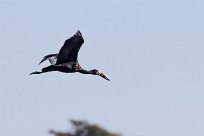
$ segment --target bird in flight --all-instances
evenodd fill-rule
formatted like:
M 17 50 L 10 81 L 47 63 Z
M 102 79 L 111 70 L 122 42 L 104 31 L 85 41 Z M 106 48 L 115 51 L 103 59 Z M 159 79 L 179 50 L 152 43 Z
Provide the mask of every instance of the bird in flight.
M 91 70 L 86 70 L 82 68 L 79 64 L 77 59 L 78 53 L 80 48 L 84 42 L 84 40 L 80 31 L 78 30 L 73 36 L 65 41 L 58 54 L 51 54 L 47 55 L 41 60 L 39 64 L 40 64 L 48 59 L 51 64 L 51 65 L 44 68 L 43 67 L 41 71 L 37 71 L 30 73 L 30 75 L 35 74 L 39 74 L 53 71 L 57 71 L 67 73 L 71 73 L 78 72 L 84 74 L 98 75 L 107 80 L 110 81 L 110 80 L 106 75 L 99 71 L 95 69 Z

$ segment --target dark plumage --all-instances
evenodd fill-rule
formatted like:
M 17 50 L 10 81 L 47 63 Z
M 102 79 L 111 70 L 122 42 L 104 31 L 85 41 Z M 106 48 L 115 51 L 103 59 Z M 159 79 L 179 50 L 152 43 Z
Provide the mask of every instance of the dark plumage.
M 39 64 L 41 64 L 43 61 L 48 60 L 50 61 L 51 65 L 42 69 L 41 71 L 37 71 L 30 73 L 30 75 L 35 74 L 39 74 L 47 72 L 56 71 L 64 72 L 65 73 L 69 73 L 78 72 L 83 74 L 87 74 L 98 75 L 109 81 L 111 80 L 107 77 L 107 76 L 95 69 L 91 70 L 88 70 L 82 69 L 78 62 L 77 58 L 78 54 L 80 48 L 84 42 L 84 40 L 80 31 L 78 30 L 73 36 L 65 41 L 58 54 L 53 54 L 47 55 L 41 60 Z

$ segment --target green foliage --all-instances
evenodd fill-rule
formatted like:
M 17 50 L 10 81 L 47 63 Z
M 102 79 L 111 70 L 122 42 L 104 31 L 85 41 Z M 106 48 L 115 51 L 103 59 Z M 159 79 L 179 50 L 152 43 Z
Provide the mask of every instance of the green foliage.
M 89 124 L 89 123 L 85 121 L 80 121 L 72 120 L 70 121 L 73 127 L 74 131 L 72 132 L 58 132 L 51 130 L 50 133 L 54 134 L 56 136 L 121 136 L 118 134 L 110 132 L 99 126 L 94 124 Z

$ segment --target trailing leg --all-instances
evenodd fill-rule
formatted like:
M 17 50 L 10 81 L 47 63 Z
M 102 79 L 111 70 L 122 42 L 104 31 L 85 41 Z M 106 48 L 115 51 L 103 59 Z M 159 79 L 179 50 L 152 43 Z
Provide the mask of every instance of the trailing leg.
M 44 72 L 35 71 L 35 72 L 30 73 L 30 75 L 35 74 L 40 74 Z
M 55 71 L 54 66 L 52 65 L 49 66 L 44 68 L 40 71 L 37 71 L 30 73 L 30 75 L 35 74 L 39 74 L 48 72 Z

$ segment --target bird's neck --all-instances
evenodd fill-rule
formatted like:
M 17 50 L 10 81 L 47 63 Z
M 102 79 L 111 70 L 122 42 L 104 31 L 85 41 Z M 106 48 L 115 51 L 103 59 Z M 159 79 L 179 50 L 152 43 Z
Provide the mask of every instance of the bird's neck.
M 90 70 L 81 69 L 77 71 L 80 73 L 85 74 L 93 74 L 94 76 L 94 73 Z

